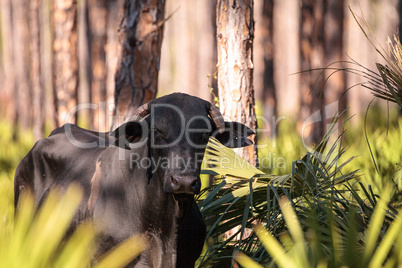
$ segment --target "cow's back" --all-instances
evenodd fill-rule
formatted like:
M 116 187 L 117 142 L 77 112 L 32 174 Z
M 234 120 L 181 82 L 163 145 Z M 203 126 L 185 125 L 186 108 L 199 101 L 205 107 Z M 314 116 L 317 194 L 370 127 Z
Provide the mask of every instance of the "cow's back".
M 15 176 L 15 206 L 17 204 L 21 191 L 29 191 L 35 195 L 35 203 L 38 205 L 43 196 L 52 185 L 65 186 L 74 181 L 79 183 L 83 187 L 84 191 L 89 191 L 88 187 L 91 176 L 95 172 L 97 158 L 107 147 L 109 143 L 109 135 L 104 133 L 99 133 L 82 129 L 77 126 L 71 124 L 67 124 L 62 127 L 56 129 L 46 138 L 39 140 L 18 165 Z

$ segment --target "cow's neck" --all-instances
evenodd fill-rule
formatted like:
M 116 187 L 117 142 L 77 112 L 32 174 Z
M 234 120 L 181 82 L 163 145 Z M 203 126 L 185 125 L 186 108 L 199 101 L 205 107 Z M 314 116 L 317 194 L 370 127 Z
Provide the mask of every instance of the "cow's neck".
M 119 154 L 119 158 L 124 152 L 124 157 L 120 158 L 118 165 L 122 176 L 122 179 L 126 193 L 127 202 L 130 204 L 135 204 L 140 205 L 143 211 L 147 211 L 145 217 L 150 217 L 150 221 L 155 220 L 156 217 L 163 218 L 164 224 L 171 225 L 166 221 L 171 221 L 175 222 L 174 218 L 177 218 L 180 212 L 180 207 L 174 196 L 163 192 L 163 181 L 165 172 L 163 170 L 157 169 L 153 173 L 151 178 L 149 179 L 148 174 L 149 170 L 146 165 L 146 161 L 141 163 L 139 160 L 148 156 L 147 146 L 134 149 L 121 151 L 122 149 L 117 150 L 115 154 Z M 138 154 L 139 155 L 134 157 L 130 154 Z M 137 217 L 139 215 L 133 215 L 133 217 Z
M 145 216 L 150 223 L 156 219 L 154 218 L 162 219 L 163 224 L 167 227 L 170 226 L 174 231 L 183 224 L 194 202 L 194 196 L 182 194 L 177 195 L 169 194 L 163 192 L 163 182 L 166 171 L 162 169 L 156 169 L 152 174 L 150 181 L 148 175 L 149 169 L 143 166 L 134 167 L 130 169 L 129 167 L 133 167 L 133 157 L 129 155 L 134 151 L 125 150 L 125 155 L 122 160 L 119 161 L 119 168 L 121 172 L 128 198 L 132 198 L 134 200 L 126 200 L 129 203 L 141 204 L 141 207 L 146 211 Z M 143 157 L 148 157 L 148 152 L 146 147 L 141 148 L 137 148 L 135 153 L 137 153 Z M 116 151 L 116 153 L 121 155 L 122 152 Z M 135 218 L 137 215 L 133 215 Z
M 178 206 L 178 212 L 177 219 L 178 227 L 180 228 L 184 223 L 190 211 L 194 201 L 194 196 L 192 195 L 174 195 L 176 201 Z

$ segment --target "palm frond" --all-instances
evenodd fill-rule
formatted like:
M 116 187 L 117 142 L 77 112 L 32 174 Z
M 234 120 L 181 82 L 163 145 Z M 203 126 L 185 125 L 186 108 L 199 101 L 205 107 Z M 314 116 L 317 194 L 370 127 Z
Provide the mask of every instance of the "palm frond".
M 207 189 L 210 193 L 199 204 L 202 213 L 208 226 L 207 239 L 209 246 L 201 261 L 200 266 L 211 265 L 221 266 L 230 264 L 234 250 L 241 250 L 258 262 L 264 264 L 271 263 L 272 259 L 262 247 L 260 242 L 252 228 L 257 223 L 264 224 L 274 235 L 279 236 L 287 230 L 283 216 L 279 208 L 279 201 L 283 195 L 288 198 L 297 215 L 306 218 L 307 200 L 311 199 L 311 203 L 317 202 L 323 204 L 321 214 L 328 218 L 327 214 L 323 213 L 327 207 L 332 208 L 328 201 L 335 202 L 338 206 L 340 217 L 344 217 L 348 214 L 343 212 L 343 199 L 339 196 L 342 192 L 336 188 L 356 177 L 356 171 L 346 173 L 342 172 L 343 167 L 353 159 L 349 159 L 341 164 L 340 159 L 345 151 L 340 149 L 341 137 L 337 139 L 331 146 L 327 146 L 331 135 L 335 130 L 335 124 L 332 124 L 323 140 L 314 152 L 308 152 L 302 159 L 294 161 L 291 174 L 280 176 L 266 174 L 249 165 L 230 149 L 225 148 L 212 138 L 208 145 L 204 159 L 208 164 L 208 169 L 204 172 L 216 175 L 214 185 Z M 231 237 L 224 239 L 223 235 L 237 226 Z M 226 166 L 218 166 L 222 161 L 227 161 Z M 323 228 L 322 234 L 328 229 Z M 325 239 L 330 239 L 325 235 Z

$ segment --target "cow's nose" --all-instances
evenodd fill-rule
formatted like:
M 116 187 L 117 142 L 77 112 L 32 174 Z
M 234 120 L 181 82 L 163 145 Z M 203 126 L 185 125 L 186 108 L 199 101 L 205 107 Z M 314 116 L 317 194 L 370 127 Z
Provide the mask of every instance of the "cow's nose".
M 181 193 L 188 194 L 197 194 L 200 192 L 201 184 L 199 178 L 192 176 L 171 176 L 170 183 L 171 181 L 171 186 L 174 194 L 183 194 Z

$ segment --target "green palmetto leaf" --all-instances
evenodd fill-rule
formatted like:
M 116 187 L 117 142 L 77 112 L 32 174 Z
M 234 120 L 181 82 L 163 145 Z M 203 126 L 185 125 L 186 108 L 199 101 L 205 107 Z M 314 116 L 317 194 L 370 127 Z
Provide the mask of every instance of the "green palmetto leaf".
M 148 244 L 147 240 L 145 236 L 139 235 L 134 235 L 121 243 L 109 252 L 102 256 L 99 263 L 94 267 L 97 268 L 122 267 L 126 266 L 137 256 L 143 251 L 147 248 Z
M 213 137 L 211 137 L 207 146 L 203 162 L 207 163 L 206 164 L 206 168 L 201 172 L 204 174 L 221 174 L 230 175 L 234 177 L 245 178 L 250 178 L 258 174 L 265 174 L 253 166 L 248 162 L 238 155 L 231 149 L 220 144 L 218 140 Z
M 55 189 L 50 191 L 40 208 L 37 212 L 34 203 L 34 198 L 30 195 L 22 195 L 19 201 L 18 210 L 16 214 L 14 228 L 3 228 L 5 223 L 0 221 L 0 237 L 2 238 L 0 242 L 0 267 L 17 268 L 21 267 L 30 268 L 55 267 L 67 268 L 72 267 L 89 267 L 94 259 L 94 255 L 96 251 L 95 234 L 92 224 L 83 222 L 71 235 L 66 236 L 67 231 L 70 226 L 74 215 L 82 199 L 82 191 L 78 186 L 72 185 L 63 193 Z M 101 257 L 101 261 L 94 267 L 124 267 L 144 250 L 147 243 L 143 237 L 134 236 L 111 251 L 108 255 Z
M 256 232 L 258 236 L 261 240 L 264 246 L 269 252 L 277 262 L 280 267 L 287 267 L 294 268 L 298 267 L 294 261 L 293 260 L 293 259 L 288 256 L 285 250 L 280 244 L 263 226 L 257 225 L 255 228 Z
M 333 198 L 335 187 L 356 177 L 356 172 L 342 173 L 342 169 L 350 160 L 343 163 L 338 163 L 344 152 L 339 146 L 341 139 L 337 139 L 331 147 L 327 148 L 330 136 L 336 129 L 333 124 L 329 129 L 327 134 L 315 152 L 308 153 L 300 160 L 294 162 L 291 174 L 279 176 L 268 175 L 251 166 L 231 150 L 220 145 L 218 141 L 212 139 L 208 145 L 204 159 L 208 168 L 204 173 L 215 174 L 215 184 L 208 189 L 209 194 L 201 201 L 199 205 L 208 227 L 207 238 L 210 245 L 201 261 L 201 267 L 214 262 L 218 265 L 229 265 L 234 250 L 240 250 L 262 263 L 266 263 L 272 260 L 267 252 L 263 250 L 256 234 L 251 229 L 257 223 L 264 223 L 274 234 L 278 235 L 287 229 L 284 219 L 284 215 L 280 212 L 279 201 L 281 196 L 286 196 L 297 213 L 301 214 L 305 210 L 302 200 L 309 196 L 316 200 L 322 199 L 327 200 Z M 232 229 L 233 234 L 225 239 L 222 234 Z M 325 234 L 325 228 L 320 231 Z M 234 232 L 233 227 L 238 227 Z M 225 163 L 221 167 L 219 163 Z
M 261 268 L 264 266 L 262 266 L 256 262 L 252 259 L 248 257 L 248 256 L 241 252 L 237 252 L 234 257 L 237 262 L 243 267 L 252 268 Z

